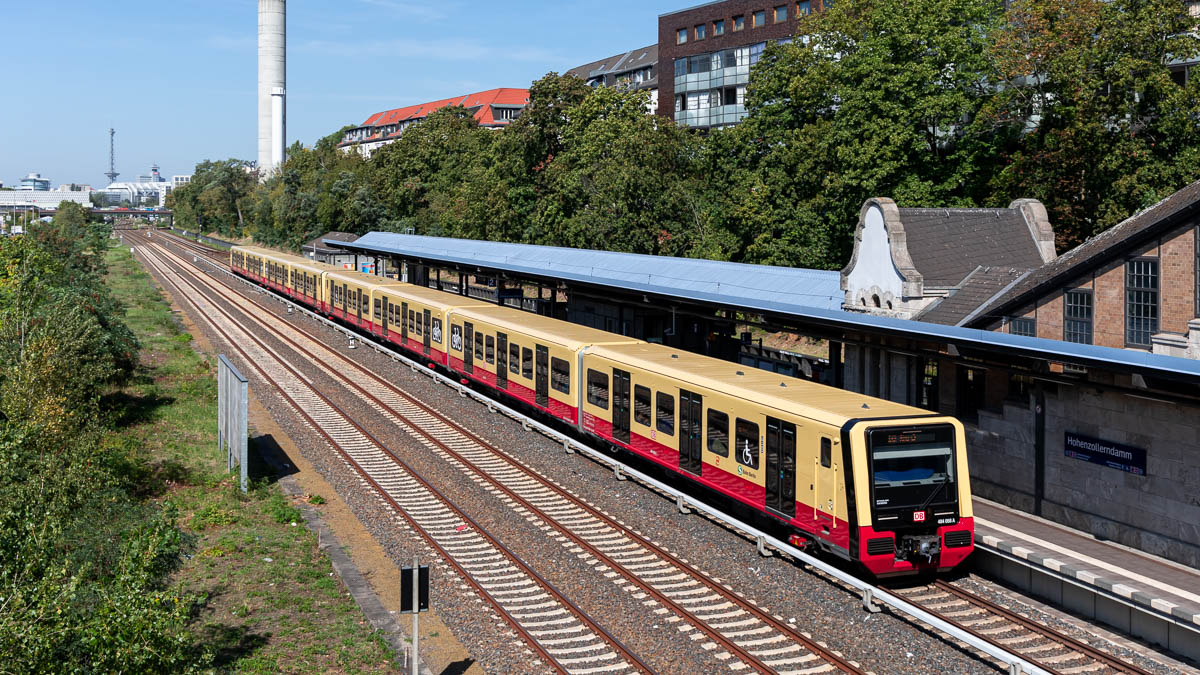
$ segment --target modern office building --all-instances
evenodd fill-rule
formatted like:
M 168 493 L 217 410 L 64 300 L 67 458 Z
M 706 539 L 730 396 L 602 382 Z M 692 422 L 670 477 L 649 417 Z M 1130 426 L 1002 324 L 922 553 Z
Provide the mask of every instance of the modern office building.
M 171 182 L 174 190 L 191 182 L 192 175 L 173 175 Z
M 167 195 L 175 185 L 174 181 L 166 181 L 160 174 L 158 165 L 153 165 L 149 175 L 139 176 L 139 181 L 123 182 L 114 182 L 99 192 L 109 205 L 117 205 L 127 201 L 131 206 L 149 205 L 163 206 Z
M 348 152 L 352 149 L 369 158 L 375 150 L 394 141 L 410 126 L 424 120 L 432 112 L 448 106 L 462 106 L 473 113 L 480 126 L 491 129 L 501 128 L 511 123 L 529 102 L 529 89 L 499 88 L 491 90 L 375 113 L 362 124 L 347 131 L 338 147 Z
M 50 191 L 50 179 L 42 177 L 40 173 L 32 172 L 20 180 L 17 190 L 24 191 Z
M 649 91 L 651 99 L 648 113 L 654 114 L 658 108 L 658 76 L 659 46 L 655 44 L 628 51 L 570 69 L 564 73 L 584 80 L 592 87 L 613 87 L 620 86 L 632 89 Z
M 746 116 L 744 100 L 751 65 L 757 62 L 768 42 L 790 40 L 796 31 L 798 17 L 821 8 L 821 0 L 782 1 L 778 0 L 723 0 L 659 15 L 659 114 L 694 128 L 709 128 L 727 126 L 740 122 Z

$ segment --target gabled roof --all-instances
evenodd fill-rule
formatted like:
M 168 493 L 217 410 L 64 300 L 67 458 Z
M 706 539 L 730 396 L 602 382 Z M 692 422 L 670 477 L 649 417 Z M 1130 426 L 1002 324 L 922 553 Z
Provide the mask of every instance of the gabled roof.
M 607 58 L 584 64 L 567 70 L 564 74 L 577 77 L 584 80 L 600 77 L 614 76 L 649 66 L 656 66 L 658 59 L 658 44 L 650 45 L 614 55 Z M 656 76 L 648 82 L 656 82 Z M 647 86 L 646 82 L 640 86 Z
M 976 309 L 1029 272 L 1029 270 L 1007 267 L 987 267 L 979 266 L 965 277 L 955 291 L 948 296 L 940 299 L 916 316 L 916 320 L 948 325 L 961 325 L 963 320 L 969 317 Z
M 348 242 L 352 242 L 358 239 L 359 235 L 347 232 L 331 231 L 308 242 L 302 246 L 302 251 L 311 250 L 318 252 L 332 254 L 344 253 L 343 250 L 331 248 L 323 243 L 326 240 L 331 240 Z
M 1031 269 L 1042 266 L 1044 261 L 1026 219 L 1018 208 L 991 209 L 961 208 L 898 208 L 907 238 L 908 251 L 916 270 L 922 275 L 926 289 L 956 287 L 979 266 Z
M 459 105 L 474 111 L 474 116 L 481 126 L 502 126 L 508 124 L 508 120 L 497 120 L 493 112 L 493 106 L 508 107 L 523 107 L 529 103 L 529 89 L 509 88 L 498 88 L 485 91 L 402 107 L 376 113 L 370 116 L 361 126 L 371 128 L 379 128 L 423 119 L 435 111 L 448 106 Z M 377 140 L 384 137 L 378 130 L 361 140 Z M 400 135 L 398 130 L 386 136 L 393 137 Z
M 1093 237 L 1032 273 L 983 307 L 967 325 L 981 325 L 1031 301 L 1053 287 L 1067 283 L 1091 269 L 1118 257 L 1125 256 L 1132 247 L 1178 225 L 1188 218 L 1200 215 L 1200 180 L 1183 188 L 1144 210 Z

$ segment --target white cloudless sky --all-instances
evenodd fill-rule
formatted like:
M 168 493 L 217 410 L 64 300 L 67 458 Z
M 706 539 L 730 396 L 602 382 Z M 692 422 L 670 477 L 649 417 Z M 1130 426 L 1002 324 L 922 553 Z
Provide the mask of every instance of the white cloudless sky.
M 29 172 L 39 172 L 53 183 L 86 183 L 98 188 L 107 184 L 109 126 L 115 128 L 118 180 L 133 180 L 158 162 L 164 175 L 189 174 L 200 160 L 230 158 L 257 159 L 257 2 L 253 0 L 37 0 L 0 2 L 0 65 L 3 73 L 0 100 L 0 181 L 10 188 Z M 695 0 L 526 0 L 493 3 L 453 0 L 294 0 L 288 3 L 287 34 L 288 141 L 309 144 L 347 124 L 359 124 L 376 111 L 499 87 L 526 87 L 540 76 L 657 42 L 657 15 L 696 4 Z

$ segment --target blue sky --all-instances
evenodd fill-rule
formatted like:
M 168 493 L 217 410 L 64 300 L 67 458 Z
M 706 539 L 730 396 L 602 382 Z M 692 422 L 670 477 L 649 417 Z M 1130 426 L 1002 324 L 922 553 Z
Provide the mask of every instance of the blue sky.
M 156 161 L 165 175 L 189 173 L 201 160 L 232 157 L 256 159 L 256 0 L 122 0 L 114 1 L 55 0 L 4 3 L 5 28 L 0 31 L 0 60 L 6 85 L 0 108 L 0 181 L 11 187 L 25 174 L 37 170 L 56 185 L 73 181 L 103 187 L 108 161 L 108 127 L 115 127 L 118 180 L 133 180 Z M 503 86 L 525 87 L 538 77 L 657 41 L 657 15 L 698 3 L 694 0 L 532 0 L 489 3 L 454 0 L 293 0 L 288 7 L 288 140 L 308 144 L 348 123 L 360 123 L 375 111 Z

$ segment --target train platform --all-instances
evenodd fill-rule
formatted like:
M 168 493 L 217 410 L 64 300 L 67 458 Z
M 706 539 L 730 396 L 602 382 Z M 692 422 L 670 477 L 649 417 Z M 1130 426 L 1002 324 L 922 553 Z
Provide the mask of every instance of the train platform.
M 1054 604 L 1100 620 L 1116 628 L 1194 658 L 1200 646 L 1200 571 L 1112 542 L 1108 542 L 1071 528 L 976 497 L 974 507 L 977 546 L 982 554 L 978 564 Z

